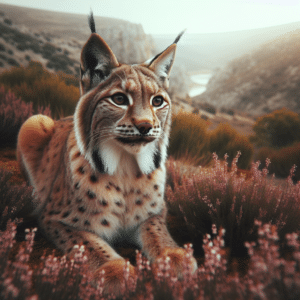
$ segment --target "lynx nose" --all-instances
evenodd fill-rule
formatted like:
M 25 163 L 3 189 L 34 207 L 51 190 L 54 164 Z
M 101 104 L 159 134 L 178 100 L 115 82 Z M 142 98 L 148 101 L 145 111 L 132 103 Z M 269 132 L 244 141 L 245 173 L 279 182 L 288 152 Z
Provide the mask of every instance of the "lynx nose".
M 143 123 L 141 123 L 134 126 L 138 129 L 138 131 L 141 133 L 139 134 L 146 135 L 152 128 L 152 124 L 145 122 Z

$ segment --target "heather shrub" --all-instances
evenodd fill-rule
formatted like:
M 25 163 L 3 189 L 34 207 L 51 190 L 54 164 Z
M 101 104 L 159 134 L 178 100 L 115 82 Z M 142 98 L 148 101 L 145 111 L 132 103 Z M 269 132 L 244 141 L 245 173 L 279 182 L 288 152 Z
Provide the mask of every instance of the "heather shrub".
M 283 108 L 284 109 L 277 110 L 271 113 L 258 118 L 256 122 L 253 127 L 254 135 L 251 139 L 258 147 L 264 147 L 279 148 L 288 146 L 300 140 L 300 119 L 298 114 L 291 111 L 287 109 Z
M 154 274 L 149 263 L 138 251 L 136 255 L 136 277 L 132 280 L 128 278 L 128 267 L 124 267 L 124 276 L 125 282 L 122 293 L 122 299 L 129 299 L 133 300 L 148 299 L 158 300 L 163 299 L 205 299 L 259 299 L 290 300 L 299 299 L 300 295 L 299 279 L 300 255 L 300 245 L 298 235 L 294 233 L 286 235 L 285 244 L 291 249 L 290 258 L 286 260 L 280 257 L 277 230 L 276 226 L 255 222 L 259 237 L 257 243 L 251 242 L 246 242 L 249 258 L 249 266 L 244 276 L 234 271 L 228 272 L 227 261 L 224 255 L 224 230 L 217 230 L 216 225 L 212 227 L 213 235 L 206 234 L 203 240 L 203 247 L 205 254 L 205 260 L 194 274 L 191 274 L 188 263 L 192 250 L 190 245 L 185 246 L 187 250 L 186 263 L 182 279 L 178 280 L 171 272 L 169 259 L 161 260 Z M 92 284 L 92 276 L 87 269 L 85 251 L 84 246 L 75 245 L 72 257 L 61 256 L 57 257 L 53 254 L 41 256 L 37 264 L 33 266 L 32 257 L 36 256 L 35 241 L 36 228 L 25 230 L 26 236 L 24 242 L 17 245 L 15 237 L 17 233 L 16 223 L 10 221 L 7 228 L 0 236 L 0 271 L 2 275 L 0 279 L 0 294 L 3 299 L 37 300 L 58 299 L 86 300 L 115 299 L 115 295 L 103 295 L 103 281 L 101 275 L 97 283 Z
M 20 98 L 16 97 L 15 94 L 10 91 L 6 92 L 5 91 L 4 87 L 0 87 L 0 141 L 1 147 L 9 145 L 16 146 L 17 137 L 19 130 L 21 126 L 25 121 L 27 119 L 35 113 L 41 113 L 50 116 L 51 112 L 49 107 L 45 108 L 38 106 L 36 112 L 33 108 L 32 103 L 27 103 L 23 102 Z
M 44 69 L 40 63 L 34 62 L 30 62 L 29 67 L 23 67 L 13 68 L 0 74 L 0 82 L 6 89 L 10 89 L 26 103 L 33 102 L 33 110 L 37 110 L 40 105 L 45 107 L 49 105 L 54 118 L 71 115 L 74 113 L 75 107 L 80 95 L 78 87 L 73 85 L 75 81 L 71 76 L 63 75 L 60 72 L 59 75 L 51 73 Z
M 238 162 L 238 167 L 242 169 L 248 169 L 252 160 L 254 150 L 252 145 L 249 141 L 247 137 L 240 134 L 228 124 L 220 123 L 217 128 L 213 130 L 210 134 L 209 145 L 209 150 L 212 154 L 214 152 L 220 157 L 224 157 L 225 154 L 228 154 L 229 162 L 231 163 L 233 159 L 240 150 L 241 156 Z
M 14 185 L 10 182 L 11 176 L 12 178 L 12 173 L 0 168 L 0 193 L 1 197 L 0 202 L 0 228 L 4 227 L 9 219 L 13 219 L 18 216 L 25 215 L 31 211 L 32 191 L 32 187 L 28 187 L 25 183 L 20 186 Z
M 270 159 L 271 163 L 269 167 L 270 174 L 274 174 L 278 177 L 286 178 L 290 175 L 290 171 L 293 166 L 296 165 L 295 171 L 294 173 L 293 180 L 296 182 L 300 180 L 300 144 L 299 142 L 291 146 L 285 147 L 280 149 L 276 149 L 265 147 L 260 149 L 257 155 L 257 159 L 263 162 L 265 162 L 267 158 Z M 261 165 L 264 166 L 264 163 Z
M 265 167 L 261 172 L 259 168 L 259 163 L 252 164 L 250 179 L 237 175 L 237 157 L 233 160 L 230 173 L 226 162 L 221 162 L 214 154 L 214 168 L 189 168 L 175 161 L 168 161 L 168 174 L 166 197 L 169 209 L 169 225 L 170 231 L 179 244 L 183 244 L 187 242 L 192 242 L 197 256 L 202 254 L 202 238 L 204 234 L 210 231 L 213 224 L 226 230 L 225 244 L 230 250 L 230 257 L 245 256 L 246 252 L 244 245 L 245 241 L 256 241 L 257 235 L 254 225 L 255 219 L 266 223 L 277 225 L 280 237 L 283 238 L 286 233 L 297 232 L 300 228 L 299 224 L 300 212 L 299 204 L 300 184 L 294 186 L 290 176 L 284 186 L 277 186 L 267 177 L 268 171 Z
M 169 155 L 176 159 L 181 159 L 190 160 L 195 164 L 206 163 L 210 158 L 208 154 L 208 143 L 209 135 L 207 131 L 207 123 L 198 115 L 181 111 L 173 117 L 170 137 L 169 148 Z

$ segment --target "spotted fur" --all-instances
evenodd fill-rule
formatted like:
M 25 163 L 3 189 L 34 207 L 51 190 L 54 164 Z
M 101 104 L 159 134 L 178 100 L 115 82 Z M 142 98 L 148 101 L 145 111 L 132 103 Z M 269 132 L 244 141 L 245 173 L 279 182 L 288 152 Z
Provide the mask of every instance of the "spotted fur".
M 83 48 L 81 56 L 81 77 L 80 86 L 81 94 L 74 116 L 57 121 L 42 115 L 33 116 L 25 122 L 19 133 L 17 151 L 21 168 L 35 189 L 35 198 L 33 214 L 37 216 L 41 227 L 50 240 L 60 249 L 66 253 L 71 253 L 75 244 L 83 244 L 86 249 L 90 266 L 96 277 L 105 269 L 106 291 L 120 292 L 125 261 L 113 248 L 115 244 L 135 245 L 141 248 L 145 255 L 153 262 L 165 255 L 176 258 L 175 270 L 179 275 L 184 259 L 184 250 L 178 247 L 169 234 L 166 225 L 166 205 L 164 201 L 164 193 L 166 177 L 165 165 L 171 120 L 171 101 L 167 93 L 168 79 L 176 49 L 176 42 L 154 58 L 143 64 L 131 65 L 119 64 L 111 49 L 95 31 L 94 22 L 90 20 L 92 34 Z M 130 266 L 130 274 L 134 277 L 134 268 Z M 194 259 L 191 262 L 196 269 L 196 263 Z

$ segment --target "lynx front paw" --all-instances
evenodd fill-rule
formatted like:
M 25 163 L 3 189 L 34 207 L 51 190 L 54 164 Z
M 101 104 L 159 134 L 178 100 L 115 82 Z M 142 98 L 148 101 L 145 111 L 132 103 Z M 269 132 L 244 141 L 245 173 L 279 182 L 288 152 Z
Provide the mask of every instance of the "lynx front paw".
M 193 256 L 189 255 L 186 249 L 180 248 L 166 248 L 160 256 L 155 260 L 154 267 L 154 271 L 158 271 L 159 267 L 159 263 L 160 265 L 165 259 L 169 258 L 169 260 L 171 268 L 171 272 L 173 272 L 180 278 L 182 278 L 184 271 L 187 270 L 193 274 L 197 269 L 197 264 L 196 260 Z
M 107 295 L 112 294 L 116 296 L 120 296 L 124 288 L 125 280 L 134 280 L 136 273 L 135 269 L 132 265 L 127 263 L 124 259 L 117 259 L 105 263 L 95 272 L 95 277 L 98 278 L 104 277 L 104 281 L 103 294 Z M 104 275 L 103 273 L 104 270 Z

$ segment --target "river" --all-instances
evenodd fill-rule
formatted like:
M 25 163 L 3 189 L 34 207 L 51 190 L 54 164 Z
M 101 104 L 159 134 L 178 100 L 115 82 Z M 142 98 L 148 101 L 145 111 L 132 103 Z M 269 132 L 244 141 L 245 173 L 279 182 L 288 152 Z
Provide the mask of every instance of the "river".
M 191 88 L 191 89 L 188 96 L 193 97 L 202 93 L 206 90 L 206 86 L 208 82 L 212 75 L 211 73 L 197 73 L 199 74 L 191 75 L 191 79 L 195 84 L 195 86 Z

